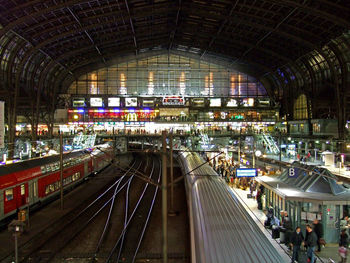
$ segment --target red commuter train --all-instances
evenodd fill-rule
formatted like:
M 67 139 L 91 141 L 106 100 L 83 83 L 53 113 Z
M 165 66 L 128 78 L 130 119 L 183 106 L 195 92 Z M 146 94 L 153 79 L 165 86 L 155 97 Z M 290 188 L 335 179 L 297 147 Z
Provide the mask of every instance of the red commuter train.
M 58 154 L 51 156 L 24 161 L 5 166 L 0 167 L 0 221 L 13 214 L 20 209 L 45 201 L 60 192 L 60 159 Z M 105 145 L 97 146 L 92 149 L 79 150 L 64 154 L 63 159 L 63 184 L 65 189 L 70 187 L 82 181 L 86 177 L 91 174 L 99 171 L 108 165 L 112 159 L 112 147 Z

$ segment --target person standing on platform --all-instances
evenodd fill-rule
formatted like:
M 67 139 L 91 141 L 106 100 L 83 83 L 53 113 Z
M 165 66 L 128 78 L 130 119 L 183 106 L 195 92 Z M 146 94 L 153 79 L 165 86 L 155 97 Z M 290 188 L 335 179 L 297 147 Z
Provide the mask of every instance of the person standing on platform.
M 288 244 L 290 243 L 290 238 L 293 231 L 292 223 L 288 215 L 288 212 L 286 211 L 284 211 L 283 221 L 282 226 L 285 233 L 285 243 Z
M 321 223 L 316 219 L 313 221 L 314 227 L 314 231 L 317 236 L 317 242 L 318 250 L 316 251 L 321 252 L 321 246 L 320 239 L 323 238 L 323 227 Z
M 299 257 L 300 247 L 303 242 L 304 242 L 304 238 L 302 233 L 300 227 L 297 227 L 295 231 L 295 232 L 292 233 L 290 240 L 290 244 L 292 248 L 293 252 L 292 257 L 292 261 L 290 262 L 294 263 L 295 261 L 299 261 Z
M 307 247 L 307 255 L 310 260 L 310 263 L 315 263 L 315 255 L 314 250 L 315 252 L 315 248 L 317 245 L 317 237 L 316 233 L 315 233 L 310 225 L 307 225 L 306 228 L 307 233 L 308 231 L 308 236 L 305 243 L 306 243 Z
M 341 232 L 340 236 L 339 247 L 339 254 L 341 258 L 341 259 L 340 263 L 346 263 L 347 259 L 348 241 L 348 235 L 346 233 L 346 229 L 343 229 Z

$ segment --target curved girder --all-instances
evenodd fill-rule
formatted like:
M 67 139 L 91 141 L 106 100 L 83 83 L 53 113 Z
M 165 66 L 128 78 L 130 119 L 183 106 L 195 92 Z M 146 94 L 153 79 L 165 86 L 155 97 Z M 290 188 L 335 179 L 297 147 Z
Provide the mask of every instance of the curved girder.
M 33 80 L 39 78 L 40 88 L 45 89 L 48 71 L 54 77 L 53 70 L 62 70 L 58 78 L 72 70 L 76 74 L 84 68 L 110 64 L 115 57 L 139 52 L 156 47 L 175 51 L 182 46 L 186 46 L 187 50 L 198 49 L 204 58 L 212 56 L 227 58 L 231 65 L 246 65 L 258 78 L 269 72 L 274 72 L 285 65 L 292 65 L 294 61 L 313 50 L 320 50 L 322 46 L 350 28 L 349 16 L 350 4 L 344 0 L 337 1 L 325 0 L 314 1 L 302 0 L 220 1 L 196 1 L 192 0 L 180 1 L 143 1 L 139 0 L 117 1 L 91 1 L 72 0 L 62 1 L 48 0 L 40 1 L 34 0 L 19 5 L 14 1 L 4 3 L 0 8 L 0 37 L 11 31 L 20 36 L 32 46 L 21 56 L 15 55 L 17 73 L 15 79 L 16 89 L 21 85 L 21 80 L 28 79 L 31 86 L 37 85 Z M 41 63 L 39 58 L 43 58 L 48 68 L 43 69 L 35 63 Z M 36 71 L 30 75 L 26 74 L 32 62 Z M 59 87 L 63 81 L 53 81 Z M 241 64 L 231 64 L 238 59 Z M 282 87 L 284 80 L 278 80 Z M 294 67 L 302 75 L 302 70 Z M 103 57 L 110 61 L 102 62 Z M 10 76 L 14 72 L 9 70 Z M 280 78 L 277 73 L 276 78 Z

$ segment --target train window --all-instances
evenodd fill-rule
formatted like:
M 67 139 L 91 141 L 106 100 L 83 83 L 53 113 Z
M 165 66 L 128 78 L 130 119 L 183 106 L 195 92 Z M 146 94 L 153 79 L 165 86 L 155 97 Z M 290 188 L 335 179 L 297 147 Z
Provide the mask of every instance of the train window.
M 21 191 L 21 195 L 25 195 L 25 186 L 23 183 L 20 187 Z
M 9 189 L 5 190 L 5 201 L 9 201 L 13 200 L 13 189 Z
M 72 180 L 74 181 L 78 180 L 80 177 L 80 173 L 78 172 L 74 174 L 73 173 Z
M 42 174 L 46 173 L 46 167 L 45 166 L 41 166 L 41 170 Z
M 46 171 L 49 172 L 51 171 L 51 166 L 49 165 L 46 166 Z

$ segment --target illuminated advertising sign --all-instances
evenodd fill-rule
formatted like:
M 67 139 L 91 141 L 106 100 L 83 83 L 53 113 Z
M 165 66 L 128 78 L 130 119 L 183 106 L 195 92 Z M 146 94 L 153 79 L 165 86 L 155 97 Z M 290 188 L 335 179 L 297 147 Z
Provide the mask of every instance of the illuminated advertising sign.
M 210 107 L 221 107 L 221 99 L 219 98 L 211 98 L 210 101 Z
M 204 107 L 205 103 L 204 98 L 192 98 L 191 100 L 191 104 L 195 107 Z
M 268 99 L 260 99 L 258 100 L 259 106 L 269 106 L 270 104 L 270 100 Z
M 119 107 L 120 105 L 120 98 L 114 97 L 110 97 L 112 98 L 108 98 L 108 107 Z
M 257 175 L 257 170 L 253 168 L 237 168 L 236 171 L 236 177 L 256 177 Z
M 153 107 L 154 105 L 154 100 L 152 99 L 144 99 L 142 102 L 143 106 L 146 107 Z
M 185 104 L 185 100 L 184 97 L 180 96 L 165 96 L 167 97 L 163 97 L 163 105 L 183 105 Z
M 85 107 L 85 99 L 83 98 L 77 98 L 73 99 L 73 107 Z
M 125 98 L 125 106 L 128 107 L 137 107 L 137 98 Z
M 229 99 L 227 103 L 227 107 L 237 107 L 238 105 L 237 100 L 235 99 Z
M 93 107 L 102 107 L 103 105 L 103 99 L 98 97 L 92 97 L 94 98 L 90 98 L 90 106 Z
M 242 100 L 242 105 L 245 107 L 250 107 L 254 106 L 254 99 L 252 98 L 246 98 Z

